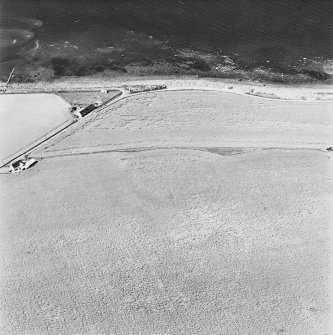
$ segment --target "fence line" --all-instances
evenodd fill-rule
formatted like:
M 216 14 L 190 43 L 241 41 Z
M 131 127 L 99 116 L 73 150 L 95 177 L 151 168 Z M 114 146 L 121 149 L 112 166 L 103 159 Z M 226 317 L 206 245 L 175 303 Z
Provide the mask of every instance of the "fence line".
M 31 88 L 27 89 L 23 88 L 15 88 L 11 87 L 11 88 L 7 90 L 5 94 L 55 94 L 56 92 L 61 93 L 70 93 L 75 92 L 73 93 L 82 92 L 101 92 L 101 90 L 114 91 L 118 91 L 121 90 L 117 87 L 109 87 L 107 88 L 103 87 L 81 88 L 76 88 L 74 87 L 70 89 L 53 87 L 55 88 Z

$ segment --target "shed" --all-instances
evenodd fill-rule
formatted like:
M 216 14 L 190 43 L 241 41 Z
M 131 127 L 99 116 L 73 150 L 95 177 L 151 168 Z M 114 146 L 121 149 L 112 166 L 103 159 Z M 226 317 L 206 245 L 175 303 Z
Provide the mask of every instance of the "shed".
M 9 165 L 10 169 L 10 172 L 18 172 L 23 170 L 24 166 L 24 162 L 22 160 L 18 160 Z

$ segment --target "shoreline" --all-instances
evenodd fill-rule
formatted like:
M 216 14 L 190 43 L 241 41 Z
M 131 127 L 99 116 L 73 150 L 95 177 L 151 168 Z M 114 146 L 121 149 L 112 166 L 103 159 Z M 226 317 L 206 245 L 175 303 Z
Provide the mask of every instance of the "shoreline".
M 316 85 L 312 84 L 304 85 L 284 85 L 254 82 L 240 82 L 236 80 L 225 80 L 210 78 L 184 77 L 158 76 L 146 76 L 144 77 L 135 77 L 93 78 L 89 77 L 81 78 L 67 78 L 55 80 L 51 82 L 23 83 L 14 83 L 7 86 L 2 84 L 0 88 L 1 94 L 27 93 L 56 93 L 60 91 L 82 91 L 110 89 L 123 89 L 124 86 L 165 84 L 168 90 L 201 90 L 226 92 L 263 98 L 276 100 L 299 101 L 306 101 L 333 102 L 333 85 Z

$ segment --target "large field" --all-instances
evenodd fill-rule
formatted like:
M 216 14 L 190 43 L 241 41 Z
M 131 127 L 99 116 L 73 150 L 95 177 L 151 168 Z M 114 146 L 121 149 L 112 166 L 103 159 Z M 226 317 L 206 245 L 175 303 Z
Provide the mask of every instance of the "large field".
M 71 122 L 72 118 L 69 112 L 71 108 L 69 104 L 55 94 L 2 94 L 0 96 L 0 161 L 4 161 L 15 153 L 19 154 L 22 149 L 28 149 L 31 144 L 38 142 L 38 139 L 48 134 L 61 125 Z
M 110 106 L 89 119 L 84 126 L 80 126 L 76 131 L 69 130 L 66 135 L 48 145 L 46 149 L 42 151 L 42 155 L 57 155 L 116 150 L 131 150 L 140 148 L 161 147 L 165 148 L 184 147 L 199 147 L 204 148 L 213 147 L 220 147 L 295 148 L 325 149 L 331 145 L 332 133 L 332 120 L 331 113 L 333 103 L 299 102 L 292 102 L 257 98 L 228 93 L 197 91 L 167 91 L 163 92 L 131 96 Z
M 164 92 L 130 97 L 111 106 L 104 113 L 88 118 L 84 125 L 66 133 L 35 154 L 45 158 L 34 167 L 18 175 L 0 175 L 1 189 L 1 269 L 0 274 L 1 310 L 1 333 L 8 335 L 76 334 L 191 335 L 250 334 L 329 335 L 332 307 L 330 274 L 332 250 L 331 230 L 332 214 L 332 154 L 324 150 L 330 143 L 331 120 L 327 103 L 295 103 L 267 100 L 230 94 L 194 92 Z

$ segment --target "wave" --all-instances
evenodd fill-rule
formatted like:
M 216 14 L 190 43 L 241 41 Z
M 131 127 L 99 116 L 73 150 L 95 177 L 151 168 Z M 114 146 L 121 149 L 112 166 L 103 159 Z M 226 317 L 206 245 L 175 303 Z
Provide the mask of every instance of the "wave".
M 43 22 L 40 20 L 32 18 L 20 17 L 14 17 L 2 16 L 0 19 L 0 51 L 1 49 L 0 57 L 0 61 L 5 61 L 16 58 L 21 49 L 35 37 L 35 33 L 33 30 L 38 28 L 42 26 Z
M 23 17 L 0 16 L 0 24 L 1 28 L 6 29 L 26 29 L 28 30 L 38 28 L 42 26 L 44 22 L 38 19 Z
M 22 29 L 2 29 L 0 32 L 0 51 L 1 49 L 0 61 L 7 60 L 13 58 L 15 58 L 20 49 L 28 43 L 35 37 L 35 33 L 31 31 Z

